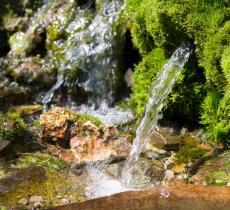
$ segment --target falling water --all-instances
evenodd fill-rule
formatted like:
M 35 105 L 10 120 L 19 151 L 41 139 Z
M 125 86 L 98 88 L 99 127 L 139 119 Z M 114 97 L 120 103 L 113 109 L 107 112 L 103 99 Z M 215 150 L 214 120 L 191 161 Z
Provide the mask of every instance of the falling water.
M 59 88 L 65 81 L 63 74 L 64 72 L 77 70 L 79 76 L 77 81 L 72 85 L 75 92 L 78 90 L 82 90 L 88 95 L 88 104 L 95 104 L 99 107 L 104 102 L 110 105 L 113 101 L 113 95 L 118 82 L 119 63 L 118 58 L 121 53 L 122 47 L 120 46 L 121 38 L 120 29 L 116 28 L 122 11 L 123 11 L 123 0 L 104 0 L 99 10 L 92 19 L 92 11 L 88 11 L 89 14 L 87 15 L 87 9 L 78 8 L 75 19 L 70 22 L 65 31 L 69 34 L 71 34 L 65 42 L 59 44 L 64 45 L 64 56 L 61 67 L 59 69 L 59 78 L 56 83 L 44 97 L 43 102 L 45 106 L 50 103 L 54 94 L 55 90 Z
M 122 174 L 122 183 L 127 186 L 127 185 L 131 184 L 132 179 L 134 170 L 135 163 L 146 144 L 149 140 L 151 135 L 155 130 L 157 126 L 158 119 L 160 118 L 160 112 L 163 107 L 165 99 L 172 89 L 173 86 L 182 71 L 182 69 L 189 58 L 191 53 L 191 48 L 187 45 L 184 44 L 176 50 L 162 70 L 159 73 L 154 81 L 150 90 L 149 102 L 147 104 L 145 109 L 145 113 L 140 125 L 137 130 L 136 135 L 131 151 L 123 169 Z

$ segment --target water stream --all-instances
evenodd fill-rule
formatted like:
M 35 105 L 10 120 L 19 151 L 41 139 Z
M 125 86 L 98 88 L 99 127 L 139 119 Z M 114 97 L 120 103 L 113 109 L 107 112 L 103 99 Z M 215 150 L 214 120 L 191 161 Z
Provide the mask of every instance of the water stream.
M 88 176 L 89 179 L 88 182 L 87 194 L 88 198 L 94 198 L 99 197 L 106 196 L 117 193 L 141 188 L 152 187 L 154 183 L 147 182 L 143 179 L 147 178 L 143 175 L 136 180 L 135 180 L 134 176 L 137 171 L 140 170 L 135 163 L 146 144 L 150 138 L 151 134 L 155 131 L 160 114 L 161 109 L 163 108 L 165 99 L 172 89 L 173 86 L 176 81 L 181 73 L 184 66 L 188 60 L 190 56 L 191 52 L 190 45 L 182 44 L 173 54 L 164 67 L 159 73 L 153 83 L 150 92 L 149 102 L 146 106 L 145 113 L 140 125 L 136 133 L 136 137 L 133 144 L 130 154 L 126 161 L 121 174 L 120 178 L 117 179 L 110 176 L 106 171 L 106 163 L 98 164 L 93 163 L 87 166 Z M 161 197 L 168 197 L 169 193 L 167 187 L 163 187 L 161 193 Z
M 151 135 L 156 129 L 158 120 L 160 117 L 160 113 L 164 105 L 165 98 L 166 98 L 172 89 L 173 86 L 176 81 L 181 73 L 184 66 L 188 60 L 191 54 L 191 50 L 189 46 L 184 44 L 176 50 L 160 72 L 159 73 L 153 83 L 150 90 L 149 101 L 146 106 L 144 116 L 141 121 L 140 125 L 136 132 L 136 137 L 134 140 L 129 157 L 127 159 L 124 167 L 122 173 L 122 183 L 126 186 L 132 184 L 133 171 L 135 167 L 135 163 L 146 144 L 149 140 Z
M 121 37 L 120 30 L 116 27 L 123 9 L 123 4 L 122 0 L 105 0 L 100 7 L 99 11 L 96 12 L 96 14 L 92 19 L 92 10 L 87 16 L 87 9 L 79 8 L 76 12 L 76 18 L 72 20 L 66 28 L 66 32 L 70 35 L 63 44 L 64 48 L 64 57 L 61 65 L 59 69 L 59 77 L 56 83 L 44 97 L 43 102 L 45 107 L 51 103 L 54 93 L 65 81 L 63 74 L 63 72 L 72 71 L 78 71 L 78 80 L 73 84 L 71 84 L 75 92 L 79 90 L 83 91 L 86 96 L 87 94 L 87 104 L 94 104 L 99 108 L 104 101 L 109 105 L 113 103 L 114 97 L 113 99 L 114 92 L 119 81 L 119 55 L 123 49 L 120 45 Z

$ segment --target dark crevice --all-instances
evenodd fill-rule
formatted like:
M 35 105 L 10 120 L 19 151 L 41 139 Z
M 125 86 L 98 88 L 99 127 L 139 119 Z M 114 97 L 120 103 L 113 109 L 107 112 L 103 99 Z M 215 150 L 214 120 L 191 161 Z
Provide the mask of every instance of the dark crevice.
M 121 71 L 122 79 L 121 87 L 119 88 L 117 96 L 116 101 L 122 100 L 124 98 L 128 97 L 131 91 L 131 86 L 128 85 L 128 82 L 129 84 L 131 78 L 132 72 L 134 72 L 135 67 L 141 59 L 141 57 L 138 51 L 134 46 L 132 40 L 131 32 L 128 30 L 127 29 L 125 36 L 125 41 L 124 45 L 122 63 L 123 61 L 123 67 Z
M 43 32 L 40 34 L 39 35 L 41 39 L 41 40 L 34 50 L 31 52 L 31 55 L 35 55 L 33 56 L 39 55 L 43 58 L 47 55 L 46 42 L 46 32 Z
M 8 35 L 6 30 L 0 30 L 0 57 L 6 56 L 10 50 L 10 47 L 8 43 Z
M 78 0 L 77 3 L 78 7 L 79 5 L 81 9 L 95 9 L 96 7 L 96 1 L 94 0 Z
M 132 40 L 131 32 L 129 30 L 127 31 L 126 32 L 125 37 L 124 54 L 125 69 L 131 68 L 133 71 L 135 66 L 140 60 L 140 55 L 138 51 L 134 46 Z

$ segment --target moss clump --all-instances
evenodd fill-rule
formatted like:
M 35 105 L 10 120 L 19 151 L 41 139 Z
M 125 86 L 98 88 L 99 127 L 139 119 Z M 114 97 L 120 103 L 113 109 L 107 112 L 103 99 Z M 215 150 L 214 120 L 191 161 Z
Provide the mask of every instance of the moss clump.
M 209 185 L 223 186 L 228 184 L 230 180 L 230 176 L 227 172 L 219 170 L 220 171 L 216 170 L 218 171 L 215 171 L 211 174 L 210 175 L 205 177 L 205 182 Z
M 67 169 L 68 167 L 67 163 L 61 159 L 50 155 L 49 154 L 35 153 L 22 153 L 18 159 L 16 161 L 16 165 L 20 166 L 21 167 L 28 167 L 35 166 L 48 168 L 52 169 L 59 170 Z
M 193 145 L 184 145 L 184 147 L 183 145 L 177 153 L 176 152 L 175 158 L 176 162 L 180 164 L 183 163 L 188 164 L 189 162 L 193 162 L 193 161 L 198 159 L 202 157 L 206 152 L 205 150 L 197 147 Z
M 102 125 L 102 123 L 99 119 L 87 114 L 83 114 L 79 115 L 79 117 L 78 121 L 81 125 L 82 124 L 85 122 L 89 121 L 95 125 L 98 126 Z
M 199 141 L 195 138 L 193 136 L 187 135 L 183 135 L 185 136 L 181 136 L 181 141 L 182 145 L 178 152 L 176 153 L 175 158 L 176 163 L 181 164 L 187 164 L 191 162 L 193 162 L 198 159 L 202 157 L 208 151 L 204 149 L 198 147 L 199 143 Z
M 1 183 L 6 184 L 10 181 L 11 182 L 7 185 L 8 191 L 6 192 L 2 192 L 0 198 L 0 203 L 8 208 L 6 209 L 13 208 L 28 209 L 32 209 L 33 205 L 31 202 L 29 205 L 22 205 L 17 202 L 22 198 L 26 198 L 28 201 L 31 195 L 38 195 L 43 197 L 45 201 L 42 203 L 42 208 L 48 208 L 63 205 L 63 203 L 60 197 L 66 198 L 71 202 L 79 202 L 85 200 L 84 193 L 82 186 L 81 186 L 78 178 L 72 174 L 72 175 L 66 170 L 61 172 L 51 168 L 35 167 L 31 167 L 29 168 L 23 168 L 18 171 L 20 172 L 13 176 L 18 178 L 16 182 L 10 177 L 7 178 Z
M 215 143 L 221 142 L 228 146 L 229 138 L 229 128 L 228 124 L 229 117 L 228 112 L 229 102 L 228 98 L 230 77 L 229 71 L 230 67 L 229 57 L 230 51 L 230 22 L 229 1 L 199 0 L 192 1 L 188 0 L 184 1 L 172 0 L 154 0 L 150 2 L 149 0 L 127 0 L 126 12 L 132 19 L 132 26 L 131 30 L 132 34 L 133 42 L 140 52 L 143 57 L 143 61 L 136 67 L 136 71 L 134 77 L 138 78 L 144 71 L 151 71 L 149 66 L 144 67 L 145 70 L 139 71 L 143 66 L 143 62 L 150 57 L 151 53 L 156 49 L 160 48 L 165 55 L 165 59 L 169 57 L 178 45 L 182 42 L 190 42 L 195 49 L 194 54 L 185 68 L 182 76 L 174 88 L 173 92 L 169 97 L 167 106 L 165 112 L 168 116 L 176 116 L 182 119 L 190 120 L 190 122 L 198 122 L 201 116 L 202 119 L 201 124 L 205 125 L 211 141 Z M 138 98 L 136 105 L 146 102 L 146 96 L 139 94 L 144 96 Z M 143 110 L 138 106 L 133 106 L 136 112 L 140 117 Z M 141 88 L 133 88 L 133 97 L 136 97 Z M 149 75 L 147 74 L 141 79 L 149 81 Z M 158 60 L 152 60 L 152 66 L 157 65 Z
M 133 79 L 133 88 L 132 86 L 133 93 L 131 97 L 130 103 L 131 107 L 135 110 L 136 113 L 139 118 L 142 116 L 144 109 L 145 105 L 148 101 L 149 97 L 148 93 L 151 86 L 151 84 L 154 78 L 158 72 L 163 66 L 166 60 L 164 51 L 160 48 L 156 48 L 158 49 L 153 50 L 149 55 L 145 56 L 140 64 L 136 67 Z
M 22 118 L 21 119 L 18 115 L 11 113 L 10 113 L 5 116 L 2 114 L 0 114 L 0 138 L 1 138 L 5 140 L 16 140 L 25 136 L 26 130 L 26 126 Z

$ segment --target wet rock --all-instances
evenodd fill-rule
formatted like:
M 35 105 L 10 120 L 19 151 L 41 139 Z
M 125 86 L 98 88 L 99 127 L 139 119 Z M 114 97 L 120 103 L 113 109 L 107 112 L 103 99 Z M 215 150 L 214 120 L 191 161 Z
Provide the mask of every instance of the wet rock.
M 0 61 L 0 106 L 2 106 L 5 104 L 7 104 L 13 102 L 18 101 L 18 98 L 20 98 L 20 102 L 23 102 L 28 96 L 29 89 L 27 87 L 19 85 L 17 82 L 13 81 L 8 77 L 6 72 L 5 69 L 6 68 L 5 63 L 4 65 L 1 59 Z
M 177 130 L 171 127 L 166 127 L 160 126 L 158 130 L 152 134 L 151 139 L 149 143 L 156 147 L 163 149 L 167 151 L 174 151 L 178 150 L 181 144 L 181 137 Z
M 9 113 L 13 113 L 18 115 L 21 116 L 30 115 L 35 113 L 38 112 L 42 111 L 42 105 L 24 105 L 20 106 L 11 106 L 8 110 Z
M 54 83 L 55 80 L 54 80 L 53 76 L 55 76 L 56 72 L 55 68 L 53 67 L 52 63 L 46 63 L 48 62 L 43 59 L 38 58 L 40 57 L 30 57 L 22 59 L 17 59 L 9 60 L 8 65 L 7 71 L 8 73 L 15 81 L 26 84 L 35 84 L 44 88 L 45 87 L 49 86 Z
M 124 158 L 128 155 L 131 147 L 130 140 L 130 136 L 127 134 L 119 132 L 116 128 L 109 126 L 97 126 L 89 121 L 85 121 L 85 119 L 73 112 L 59 107 L 54 107 L 49 111 L 41 115 L 40 123 L 41 127 L 41 143 L 50 142 L 56 142 L 59 147 L 67 149 L 69 148 L 71 152 L 65 150 L 63 152 L 59 150 L 60 155 L 59 156 L 63 158 L 64 154 L 68 153 L 67 157 L 75 164 L 79 164 L 82 162 L 94 161 L 103 160 L 110 160 Z M 57 149 L 52 150 L 57 154 Z
M 165 175 L 165 179 L 167 180 L 171 180 L 175 177 L 174 172 L 170 170 L 166 170 Z
M 38 202 L 35 202 L 33 205 L 34 208 L 36 209 L 42 206 L 42 203 Z
M 43 197 L 42 196 L 34 195 L 30 197 L 29 200 L 30 203 L 43 203 L 44 201 Z
M 25 22 L 26 24 L 27 19 L 23 17 L 14 16 L 12 17 L 7 18 L 4 22 L 4 28 L 8 31 L 13 32 L 21 30 L 25 27 Z
M 151 159 L 163 159 L 163 158 L 168 156 L 168 152 L 164 150 L 160 149 L 157 149 L 159 148 L 153 146 L 152 144 L 148 143 L 147 143 L 145 148 L 143 152 L 142 152 L 144 157 Z
M 1 153 L 1 152 L 5 150 L 7 146 L 8 147 L 10 145 L 10 141 L 2 140 L 0 137 L 0 155 Z
M 62 198 L 61 200 L 63 204 L 69 204 L 70 203 L 68 199 Z
M 158 184 L 163 180 L 165 172 L 164 167 L 161 161 L 155 160 L 151 160 L 143 158 L 139 158 L 137 162 L 135 163 L 134 167 L 132 184 L 135 186 L 135 184 L 139 185 L 141 184 L 145 185 L 150 183 L 154 184 Z M 106 167 L 106 173 L 114 179 L 117 180 L 121 179 L 123 167 L 124 167 L 124 161 L 120 162 L 116 162 L 111 164 Z
M 188 185 L 172 185 L 167 187 L 167 198 L 163 197 L 161 193 L 165 191 L 165 187 L 154 188 L 153 190 L 130 191 L 117 194 L 110 196 L 95 199 L 87 201 L 80 203 L 73 204 L 52 208 L 52 210 L 79 210 L 83 209 L 92 210 L 115 210 L 119 209 L 126 210 L 150 210 L 154 209 L 158 210 L 162 209 L 167 210 L 194 210 L 192 209 L 201 210 L 228 210 L 230 205 L 229 195 L 230 193 L 230 187 L 208 187 Z
M 37 31 L 33 29 L 33 30 L 27 33 L 21 32 L 17 32 L 13 35 L 10 37 L 9 42 L 11 50 L 11 52 L 10 53 L 15 56 L 25 57 L 25 56 L 30 54 L 35 48 L 40 41 L 41 43 L 41 38 L 39 33 L 35 32 Z
M 18 204 L 25 205 L 29 204 L 28 203 L 28 200 L 25 198 L 21 198 L 18 202 Z
M 41 142 L 44 143 L 50 140 L 54 142 L 56 142 L 61 145 L 65 144 L 69 144 L 71 133 L 70 129 L 73 124 L 77 121 L 77 115 L 74 113 L 66 109 L 59 107 L 55 107 L 40 116 L 41 138 Z
M 126 83 L 127 87 L 131 87 L 133 84 L 133 73 L 132 69 L 129 68 L 129 69 L 125 72 L 124 79 Z
M 207 160 L 203 165 L 201 165 L 197 172 L 194 176 L 190 178 L 190 181 L 195 183 L 197 184 L 216 185 L 227 185 L 230 181 L 230 152 L 228 151 L 220 155 L 214 159 Z
M 49 25 L 53 23 L 54 20 L 58 18 L 60 11 L 66 11 L 65 9 L 66 7 L 71 8 L 70 5 L 72 6 L 76 4 L 73 2 L 65 1 L 61 1 L 57 0 L 59 1 L 54 1 L 49 4 L 47 4 L 42 8 L 41 8 L 39 12 L 35 14 L 31 21 L 28 23 L 28 27 L 27 31 L 23 32 L 17 32 L 10 37 L 9 42 L 11 50 L 10 54 L 15 56 L 24 57 L 30 55 L 33 51 L 34 50 L 39 47 L 39 43 L 40 45 L 43 40 L 43 37 L 42 37 L 45 32 L 45 30 Z M 25 3 L 24 5 L 30 5 L 30 2 L 29 4 Z M 27 13 L 30 13 L 28 10 L 27 8 Z M 34 12 L 32 11 L 31 11 L 32 14 Z

